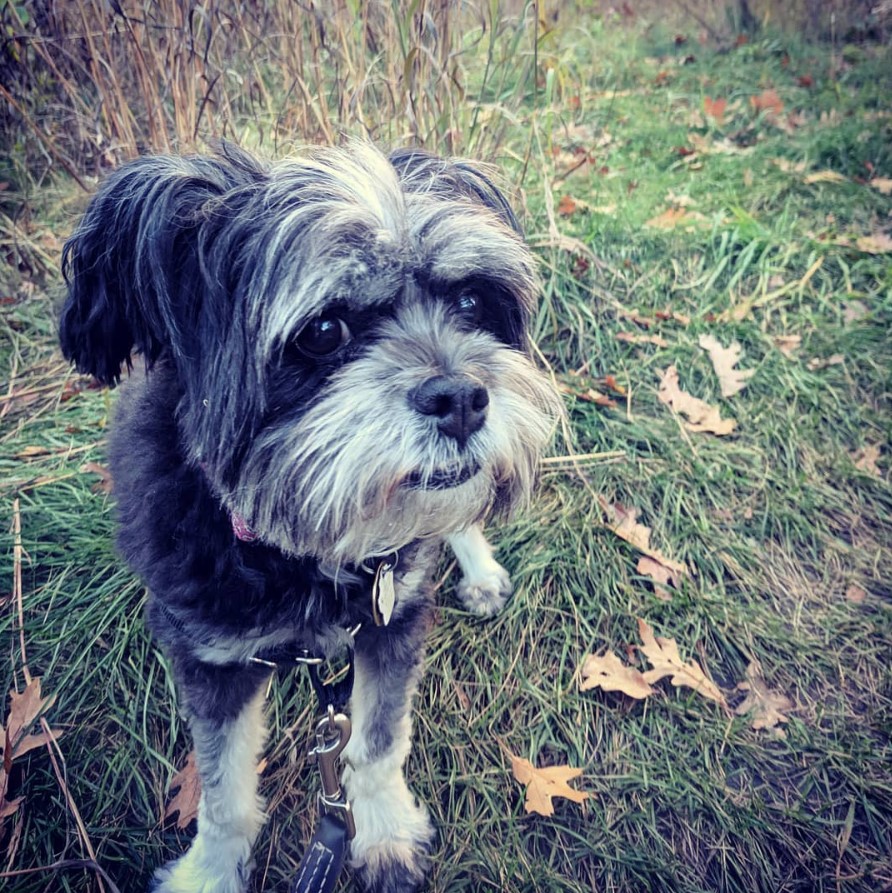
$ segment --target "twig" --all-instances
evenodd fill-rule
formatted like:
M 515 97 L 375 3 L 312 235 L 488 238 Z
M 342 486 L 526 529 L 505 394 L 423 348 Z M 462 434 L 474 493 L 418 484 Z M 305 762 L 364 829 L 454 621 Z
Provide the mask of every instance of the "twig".
M 88 859 L 65 859 L 43 866 L 0 872 L 0 878 L 4 879 L 57 870 L 78 869 L 78 868 L 95 871 L 109 886 L 110 893 L 122 893 L 106 872 L 96 861 Z

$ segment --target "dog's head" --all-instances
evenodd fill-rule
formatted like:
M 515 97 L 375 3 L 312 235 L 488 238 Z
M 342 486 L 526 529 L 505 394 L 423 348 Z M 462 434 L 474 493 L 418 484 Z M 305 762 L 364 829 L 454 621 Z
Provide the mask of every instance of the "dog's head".
M 216 157 L 147 157 L 128 164 L 106 180 L 64 250 L 63 267 L 70 292 L 61 317 L 61 347 L 81 370 L 113 385 L 136 349 L 150 368 L 158 362 L 174 370 L 178 391 L 177 418 L 186 460 L 199 464 L 226 507 L 245 518 L 260 538 L 287 551 L 341 563 L 389 552 L 419 538 L 446 535 L 518 502 L 529 491 L 540 453 L 559 410 L 552 388 L 525 355 L 527 325 L 539 294 L 534 264 L 504 197 L 476 167 L 410 150 L 388 158 L 365 143 L 266 166 L 228 145 Z

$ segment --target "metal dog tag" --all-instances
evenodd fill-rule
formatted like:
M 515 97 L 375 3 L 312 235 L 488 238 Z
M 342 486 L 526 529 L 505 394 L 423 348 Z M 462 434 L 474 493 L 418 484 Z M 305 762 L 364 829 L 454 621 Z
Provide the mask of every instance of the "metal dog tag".
M 393 571 L 395 565 L 385 560 L 378 565 L 376 570 L 372 588 L 372 607 L 375 624 L 379 626 L 388 626 L 395 606 L 396 597 Z

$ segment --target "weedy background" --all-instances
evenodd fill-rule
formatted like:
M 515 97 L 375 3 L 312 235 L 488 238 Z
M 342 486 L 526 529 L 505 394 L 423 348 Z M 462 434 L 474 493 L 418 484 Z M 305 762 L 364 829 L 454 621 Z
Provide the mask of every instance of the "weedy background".
M 103 440 L 114 395 L 71 373 L 54 346 L 59 252 L 99 175 L 141 151 L 189 150 L 221 135 L 272 156 L 348 133 L 496 161 L 541 261 L 545 294 L 534 332 L 537 354 L 565 393 L 569 419 L 544 467 L 540 496 L 522 517 L 494 534 L 518 592 L 502 616 L 484 623 L 458 610 L 444 564 L 440 624 L 432 636 L 409 772 L 440 829 L 431 891 L 874 891 L 892 888 L 892 612 L 892 494 L 890 468 L 892 82 L 887 3 L 756 2 L 592 3 L 303 2 L 0 2 L 0 250 L 0 395 L 3 540 L 0 633 L 3 693 L 41 676 L 48 723 L 64 732 L 55 749 L 4 742 L 1 887 L 20 892 L 143 890 L 153 867 L 184 847 L 190 834 L 164 818 L 171 779 L 189 750 L 165 663 L 142 629 L 143 590 L 115 559 Z M 299 675 L 274 687 L 270 702 L 273 727 L 262 780 L 271 818 L 257 849 L 254 889 L 285 890 L 311 830 L 313 789 L 304 755 L 311 715 L 308 685 Z M 638 618 L 699 662 L 724 693 L 728 709 L 664 681 L 645 701 L 578 687 L 584 657 L 610 650 L 642 670 Z M 557 799 L 552 817 L 525 813 L 523 788 L 510 775 L 512 753 L 541 767 L 567 764 L 584 770 L 574 786 L 593 794 L 583 805 Z M 727 437 L 694 431 L 658 398 L 658 382 L 674 364 L 682 387 L 738 422 Z M 618 505 L 651 529 L 651 546 L 691 570 L 674 585 L 659 587 L 639 567 L 640 551 L 613 532 Z M 756 370 L 743 391 L 726 400 L 699 340 L 704 334 L 744 347 L 740 368 Z M 755 659 L 768 690 L 793 702 L 783 722 L 758 730 L 758 712 L 738 715 L 747 667 Z M 8 733 L 14 721 L 8 700 L 0 711 Z

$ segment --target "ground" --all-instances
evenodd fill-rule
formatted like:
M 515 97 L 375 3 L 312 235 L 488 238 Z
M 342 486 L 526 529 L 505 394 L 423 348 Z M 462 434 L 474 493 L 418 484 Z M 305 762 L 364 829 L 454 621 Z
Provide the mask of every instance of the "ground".
M 517 593 L 501 615 L 486 621 L 460 611 L 445 564 L 408 773 L 439 828 L 431 891 L 873 891 L 892 888 L 892 610 L 892 414 L 892 244 L 892 63 L 887 49 L 869 43 L 804 45 L 791 37 L 761 34 L 720 47 L 698 42 L 697 33 L 587 18 L 540 44 L 539 77 L 492 154 L 517 194 L 524 226 L 543 268 L 544 294 L 534 333 L 537 356 L 563 392 L 567 411 L 533 503 L 520 517 L 491 533 Z M 0 351 L 5 371 L 0 459 L 4 513 L 21 528 L 21 552 L 4 537 L 2 636 L 4 691 L 25 686 L 25 666 L 55 698 L 45 715 L 61 732 L 58 774 L 45 748 L 36 748 L 12 764 L 7 796 L 25 798 L 1 831 L 5 870 L 42 869 L 11 881 L 14 890 L 100 890 L 96 871 L 46 865 L 94 855 L 122 890 L 141 889 L 155 866 L 190 837 L 164 817 L 169 782 L 189 751 L 167 668 L 142 627 L 143 591 L 113 555 L 110 499 L 103 488 L 104 432 L 114 395 L 71 373 L 55 349 L 53 313 L 60 246 L 85 198 L 78 187 L 60 179 L 30 191 L 29 216 L 2 234 L 10 264 L 2 297 Z M 312 793 L 304 753 L 311 717 L 307 680 L 295 678 L 275 687 L 269 704 L 274 726 L 262 782 L 272 817 L 257 849 L 256 889 L 285 889 L 310 832 Z M 611 651 L 626 665 L 648 672 L 639 619 L 699 665 L 720 691 L 723 703 L 661 680 L 646 699 L 579 686 L 585 656 Z M 526 812 L 524 788 L 511 775 L 512 754 L 538 767 L 568 765 L 583 770 L 571 786 L 592 795 L 582 804 L 556 798 L 550 818 Z M 682 389 L 737 423 L 728 434 L 692 429 L 678 402 L 659 399 L 671 366 Z M 754 370 L 739 393 L 724 398 L 702 336 L 743 348 L 736 369 Z M 648 551 L 676 575 L 662 584 L 640 560 Z M 772 694 L 785 720 L 761 722 L 759 706 Z M 764 692 L 753 711 L 743 682 Z

